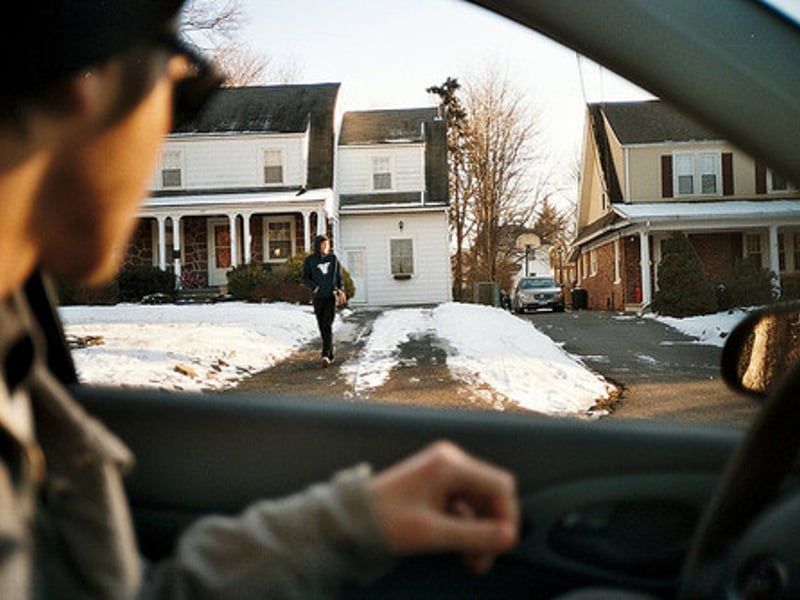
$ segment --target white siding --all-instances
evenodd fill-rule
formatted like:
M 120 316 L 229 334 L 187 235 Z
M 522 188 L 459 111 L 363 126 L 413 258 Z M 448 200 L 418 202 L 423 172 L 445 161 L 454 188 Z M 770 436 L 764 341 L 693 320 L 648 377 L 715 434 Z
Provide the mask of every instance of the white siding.
M 344 194 L 361 194 L 372 193 L 372 157 L 390 157 L 393 167 L 393 187 L 389 192 L 419 192 L 425 189 L 424 158 L 424 146 L 420 144 L 405 144 L 397 146 L 384 144 L 371 146 L 339 147 L 337 158 L 337 180 L 338 192 Z
M 432 304 L 451 300 L 451 283 L 446 212 L 436 212 L 398 213 L 373 215 L 352 215 L 342 214 L 340 220 L 340 242 L 336 251 L 342 254 L 346 248 L 365 247 L 365 270 L 367 293 L 366 304 L 377 306 Z M 397 280 L 392 277 L 390 261 L 390 240 L 394 238 L 409 238 L 413 240 L 414 258 L 414 274 L 409 280 Z M 399 228 L 399 221 L 403 221 L 403 230 Z
M 210 189 L 250 187 L 263 185 L 263 149 L 276 148 L 282 151 L 284 158 L 284 181 L 282 186 L 298 186 L 306 184 L 307 162 L 307 142 L 305 134 L 292 135 L 281 135 L 197 137 L 172 138 L 167 141 L 165 149 L 180 151 L 184 168 L 182 175 L 183 189 Z M 151 189 L 161 190 L 160 161 L 152 178 Z

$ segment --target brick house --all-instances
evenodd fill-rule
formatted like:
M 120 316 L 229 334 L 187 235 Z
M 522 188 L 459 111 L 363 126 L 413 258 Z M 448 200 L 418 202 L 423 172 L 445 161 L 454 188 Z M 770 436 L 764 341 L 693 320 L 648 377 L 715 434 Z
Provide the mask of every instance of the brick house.
M 662 243 L 674 230 L 685 233 L 700 257 L 707 276 L 713 281 L 723 280 L 739 257 L 755 256 L 762 266 L 780 275 L 777 281 L 785 296 L 797 296 L 800 286 L 800 193 L 795 186 L 714 133 L 688 119 L 662 101 L 589 104 L 587 108 L 577 221 L 577 233 L 571 257 L 577 261 L 577 285 L 586 290 L 589 309 L 639 311 L 651 302 L 657 283 L 657 272 Z

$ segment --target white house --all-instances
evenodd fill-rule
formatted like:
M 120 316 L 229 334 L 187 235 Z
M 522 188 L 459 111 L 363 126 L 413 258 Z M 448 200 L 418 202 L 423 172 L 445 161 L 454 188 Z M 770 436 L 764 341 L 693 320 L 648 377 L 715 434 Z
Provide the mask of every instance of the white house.
M 349 112 L 344 115 L 339 139 L 336 166 L 336 192 L 339 202 L 339 252 L 356 285 L 353 302 L 374 305 L 401 305 L 438 303 L 452 299 L 448 236 L 448 192 L 446 126 L 435 108 L 418 109 Z
M 339 83 L 320 84 L 230 88 L 220 90 L 198 117 L 174 130 L 169 136 L 151 184 L 151 194 L 140 210 L 140 220 L 126 259 L 128 265 L 149 264 L 174 273 L 179 287 L 224 287 L 229 269 L 254 261 L 277 264 L 310 249 L 313 236 L 322 231 L 332 236 L 335 249 L 352 275 L 358 292 L 352 302 L 384 305 L 434 303 L 450 298 L 449 250 L 447 244 L 447 163 L 444 121 L 437 119 L 435 109 L 346 114 L 336 152 L 334 117 Z

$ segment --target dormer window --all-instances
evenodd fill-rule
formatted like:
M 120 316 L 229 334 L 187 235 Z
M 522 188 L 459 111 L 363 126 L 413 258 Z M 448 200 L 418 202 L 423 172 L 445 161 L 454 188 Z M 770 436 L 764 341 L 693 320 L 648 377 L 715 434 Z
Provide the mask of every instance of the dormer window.
M 771 169 L 767 169 L 766 177 L 767 189 L 768 193 L 780 193 L 784 192 L 795 191 L 795 187 L 786 179 Z
M 674 155 L 674 185 L 678 196 L 701 195 L 716 195 L 720 193 L 720 153 L 682 153 Z
M 269 185 L 275 185 L 284 183 L 283 153 L 281 149 L 265 149 L 263 155 L 263 160 L 264 184 Z
M 161 164 L 161 184 L 163 188 L 178 188 L 182 187 L 182 151 L 173 149 L 171 150 L 166 150 L 162 153 Z
M 374 191 L 386 191 L 391 190 L 393 186 L 392 181 L 392 160 L 388 157 L 374 157 L 372 163 L 372 187 Z

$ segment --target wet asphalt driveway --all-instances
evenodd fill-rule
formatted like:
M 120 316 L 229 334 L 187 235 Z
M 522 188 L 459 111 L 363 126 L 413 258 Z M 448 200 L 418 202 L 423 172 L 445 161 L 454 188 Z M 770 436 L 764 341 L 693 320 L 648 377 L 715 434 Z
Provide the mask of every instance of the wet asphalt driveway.
M 563 313 L 542 312 L 520 316 L 530 320 L 541 331 L 563 346 L 566 351 L 581 358 L 587 366 L 622 387 L 622 395 L 613 418 L 656 418 L 683 421 L 703 421 L 737 425 L 747 424 L 759 407 L 754 401 L 739 396 L 727 388 L 719 377 L 721 347 L 698 344 L 691 338 L 653 319 L 596 311 L 570 311 Z

